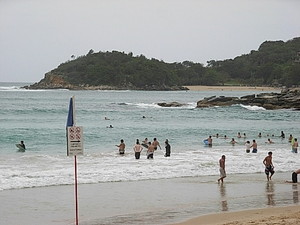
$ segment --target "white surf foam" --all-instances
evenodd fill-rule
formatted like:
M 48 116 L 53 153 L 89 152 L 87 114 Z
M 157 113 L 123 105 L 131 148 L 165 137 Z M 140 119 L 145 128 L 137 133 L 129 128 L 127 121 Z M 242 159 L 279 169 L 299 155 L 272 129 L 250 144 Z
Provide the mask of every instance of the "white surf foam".
M 253 106 L 240 104 L 240 106 L 249 110 L 257 111 L 260 110 L 267 110 L 265 108 L 257 106 Z

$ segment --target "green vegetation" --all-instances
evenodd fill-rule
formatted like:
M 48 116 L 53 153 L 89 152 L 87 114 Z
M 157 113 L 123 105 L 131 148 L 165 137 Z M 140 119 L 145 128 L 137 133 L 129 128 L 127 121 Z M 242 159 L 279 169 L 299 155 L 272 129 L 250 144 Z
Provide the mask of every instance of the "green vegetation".
M 72 55 L 72 60 L 62 64 L 50 72 L 50 74 L 59 75 L 66 81 L 73 85 L 80 86 L 84 85 L 93 86 L 108 85 L 112 86 L 145 89 L 152 86 L 166 86 L 203 85 L 256 85 L 279 86 L 283 85 L 288 86 L 300 84 L 299 73 L 300 75 L 300 38 L 295 38 L 286 42 L 280 41 L 267 41 L 261 44 L 258 50 L 235 58 L 221 61 L 210 60 L 205 68 L 204 64 L 187 61 L 179 63 L 167 63 L 154 59 L 148 59 L 142 55 L 134 57 L 132 53 L 116 52 L 100 52 L 96 53 L 91 49 L 87 55 L 76 58 Z
M 250 54 L 239 56 L 232 60 L 216 61 L 212 61 L 208 62 L 208 66 L 222 74 L 229 75 L 230 79 L 235 80 L 239 83 L 250 85 L 270 85 L 274 86 L 279 85 L 284 85 L 288 86 L 300 84 L 300 79 L 298 78 L 300 74 L 300 38 L 294 38 L 294 39 L 286 42 L 280 41 L 267 41 L 261 44 L 257 52 L 252 50 Z

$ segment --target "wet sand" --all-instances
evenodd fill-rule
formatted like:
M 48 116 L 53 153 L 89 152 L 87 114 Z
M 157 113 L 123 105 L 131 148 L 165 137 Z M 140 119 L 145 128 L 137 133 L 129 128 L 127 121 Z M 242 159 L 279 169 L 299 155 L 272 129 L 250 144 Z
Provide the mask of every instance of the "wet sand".
M 233 212 L 207 215 L 192 219 L 182 223 L 178 223 L 175 225 L 249 225 L 247 224 L 256 225 L 266 225 L 264 224 L 273 225 L 300 225 L 300 206 L 290 206 L 288 207 L 280 207 L 260 209 L 240 211 L 238 212 Z
M 265 208 L 272 210 L 276 207 L 299 205 L 300 185 L 283 182 L 291 177 L 291 173 L 281 173 L 277 172 L 271 182 L 267 182 L 264 173 L 252 174 L 229 174 L 223 185 L 217 183 L 218 176 L 208 176 L 155 180 L 124 182 L 113 182 L 93 184 L 82 184 L 78 186 L 79 214 L 79 225 L 102 225 L 106 224 L 115 225 L 157 225 L 174 224 L 204 215 L 224 213 L 230 219 L 235 219 L 229 213 L 243 210 Z M 0 209 L 1 224 L 31 224 L 58 225 L 75 224 L 74 185 L 57 186 L 0 191 L 1 204 Z M 193 220 L 182 224 L 199 224 Z M 235 220 L 239 221 L 240 216 Z
M 198 85 L 200 86 L 183 86 L 186 87 L 192 91 L 257 91 L 261 92 L 265 91 L 267 92 L 274 91 L 276 92 L 281 91 L 281 88 L 269 87 L 259 87 L 241 86 L 204 86 Z

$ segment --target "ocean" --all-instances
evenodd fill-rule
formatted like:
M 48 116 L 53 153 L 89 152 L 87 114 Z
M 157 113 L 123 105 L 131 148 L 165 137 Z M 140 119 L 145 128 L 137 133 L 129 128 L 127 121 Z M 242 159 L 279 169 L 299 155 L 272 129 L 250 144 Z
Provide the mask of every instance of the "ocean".
M 277 110 L 271 111 L 258 107 L 243 105 L 235 105 L 227 107 L 196 108 L 197 101 L 209 96 L 241 96 L 260 93 L 260 91 L 144 91 L 81 91 L 59 90 L 27 90 L 20 88 L 27 83 L 0 83 L 0 119 L 1 123 L 0 136 L 0 191 L 6 190 L 67 185 L 74 183 L 74 157 L 67 157 L 66 130 L 66 123 L 70 97 L 75 96 L 76 118 L 76 125 L 84 128 L 84 156 L 77 156 L 78 166 L 78 184 L 92 184 L 116 182 L 159 180 L 174 178 L 214 176 L 219 174 L 218 161 L 222 154 L 226 155 L 226 166 L 227 174 L 264 173 L 264 168 L 262 161 L 269 151 L 273 151 L 273 161 L 276 172 L 289 172 L 300 168 L 299 155 L 291 152 L 291 146 L 288 140 L 288 135 L 300 138 L 300 111 L 286 110 Z M 162 150 L 158 149 L 155 153 L 153 160 L 146 160 L 146 150 L 142 151 L 140 160 L 135 159 L 133 149 L 136 139 L 143 140 L 147 137 L 150 141 L 156 137 L 161 144 Z M 244 144 L 248 139 L 251 143 L 254 138 L 258 144 L 258 154 L 246 154 Z M 162 108 L 157 103 L 174 101 L 186 104 L 181 107 Z M 125 139 L 126 151 L 124 156 L 119 155 L 117 146 L 121 139 Z M 165 148 L 163 143 L 167 138 L 171 146 L 171 157 L 164 157 Z M 206 147 L 203 142 L 209 135 L 213 135 L 213 147 Z M 26 152 L 18 152 L 16 146 L 22 139 L 26 146 Z M 237 138 L 237 132 L 246 133 L 246 138 Z M 238 143 L 233 147 L 229 142 L 233 137 Z M 286 135 L 285 140 L 279 137 L 282 130 Z M 265 143 L 269 137 L 275 144 Z M 258 133 L 262 133 L 262 137 L 258 137 Z M 110 124 L 114 128 L 107 128 Z M 214 136 L 219 133 L 219 138 Z

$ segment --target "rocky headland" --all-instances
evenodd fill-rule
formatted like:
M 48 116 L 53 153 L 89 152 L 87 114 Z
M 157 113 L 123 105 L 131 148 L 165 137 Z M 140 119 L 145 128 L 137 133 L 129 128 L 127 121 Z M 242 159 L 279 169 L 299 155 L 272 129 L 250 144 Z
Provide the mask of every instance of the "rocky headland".
M 189 90 L 188 88 L 181 86 L 176 86 L 156 85 L 146 85 L 142 87 L 137 87 L 133 85 L 127 84 L 126 86 L 125 84 L 120 86 L 106 85 L 90 85 L 85 83 L 83 84 L 77 84 L 71 83 L 66 80 L 64 76 L 55 74 L 49 72 L 49 73 L 45 74 L 44 78 L 38 82 L 28 86 L 24 86 L 23 88 L 28 89 L 59 89 L 80 90 L 137 90 L 158 91 L 168 91 L 185 90 Z

